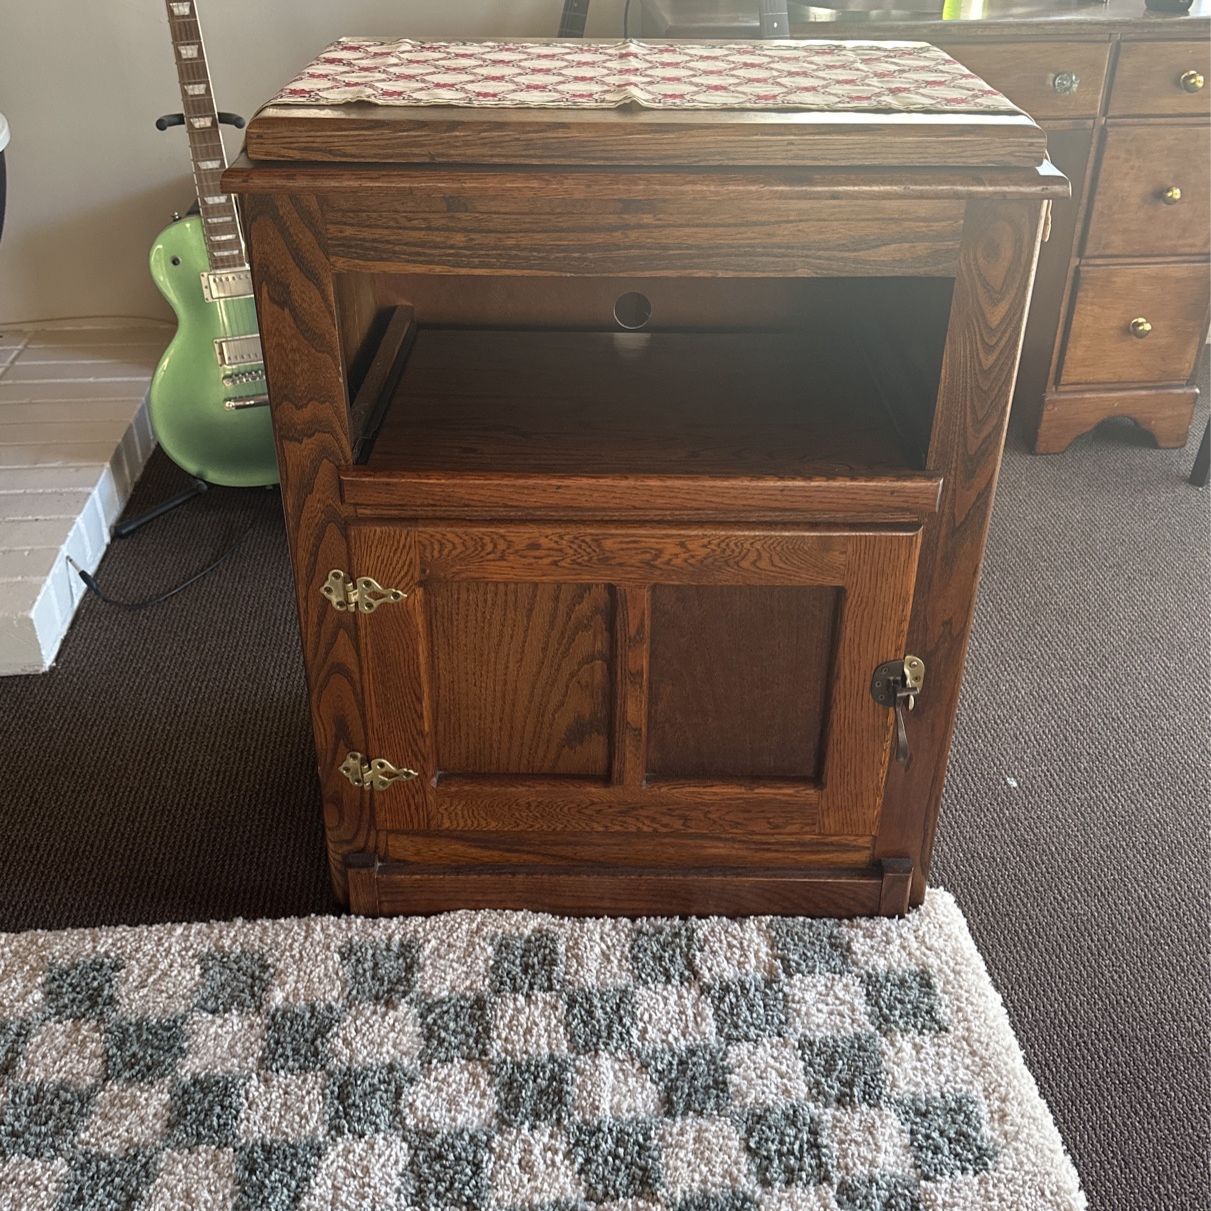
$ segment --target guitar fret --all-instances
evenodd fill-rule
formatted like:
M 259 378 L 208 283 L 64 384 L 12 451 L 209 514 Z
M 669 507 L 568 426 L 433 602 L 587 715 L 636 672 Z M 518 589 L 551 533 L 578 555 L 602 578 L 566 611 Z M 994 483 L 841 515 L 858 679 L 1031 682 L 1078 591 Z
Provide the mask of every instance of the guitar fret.
M 191 14 L 192 4 L 187 0 L 178 0 L 169 4 L 173 14 L 178 17 L 187 17 Z
M 180 58 L 186 60 L 196 60 L 199 52 L 199 45 L 195 43 L 182 45 L 178 48 Z
M 221 160 L 206 160 L 198 162 L 198 167 L 203 170 L 214 170 L 219 169 L 223 166 Z
M 207 87 L 206 83 L 189 83 L 184 85 L 186 93 L 190 96 L 204 96 L 207 91 Z
M 209 116 L 204 117 L 194 117 L 190 119 L 191 123 L 195 129 L 208 129 L 212 127 L 214 123 L 214 119 Z
M 216 205 L 225 204 L 228 200 L 227 195 L 215 195 L 211 196 L 207 196 L 204 200 L 207 204 Z

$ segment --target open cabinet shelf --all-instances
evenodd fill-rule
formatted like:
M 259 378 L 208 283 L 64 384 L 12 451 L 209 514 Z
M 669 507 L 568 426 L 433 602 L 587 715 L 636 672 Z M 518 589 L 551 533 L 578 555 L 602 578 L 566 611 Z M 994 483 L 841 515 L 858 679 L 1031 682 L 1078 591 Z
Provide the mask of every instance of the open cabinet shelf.
M 403 339 L 385 341 L 382 357 L 399 363 L 366 376 L 383 397 L 368 410 L 380 418 L 362 465 L 345 473 L 346 501 L 360 506 L 463 512 L 469 491 L 489 511 L 550 506 L 603 516 L 653 508 L 694 511 L 716 508 L 852 518 L 865 512 L 893 519 L 932 511 L 940 486 L 886 412 L 878 384 L 854 348 L 809 331 L 613 331 L 420 326 Z

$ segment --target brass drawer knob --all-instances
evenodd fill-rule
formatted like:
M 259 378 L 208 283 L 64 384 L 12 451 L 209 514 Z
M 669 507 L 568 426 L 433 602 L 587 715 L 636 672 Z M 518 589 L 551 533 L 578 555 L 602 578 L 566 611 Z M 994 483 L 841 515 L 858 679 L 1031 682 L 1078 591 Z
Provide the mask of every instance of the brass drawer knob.
M 1143 339 L 1151 333 L 1152 329 L 1152 325 L 1149 320 L 1144 317 L 1136 317 L 1130 321 L 1129 328 L 1132 335 L 1139 339 Z
M 1052 79 L 1053 90 L 1058 94 L 1064 96 L 1074 95 L 1078 91 L 1080 80 L 1078 73 L 1070 71 L 1062 71 L 1054 75 Z
M 1202 73 L 1196 70 L 1187 70 L 1179 78 L 1178 83 L 1182 90 L 1188 93 L 1196 93 L 1202 90 L 1205 84 L 1205 79 Z
M 1182 197 L 1182 190 L 1177 185 L 1172 185 L 1162 191 L 1160 196 L 1163 203 L 1167 205 L 1174 205 L 1181 201 Z

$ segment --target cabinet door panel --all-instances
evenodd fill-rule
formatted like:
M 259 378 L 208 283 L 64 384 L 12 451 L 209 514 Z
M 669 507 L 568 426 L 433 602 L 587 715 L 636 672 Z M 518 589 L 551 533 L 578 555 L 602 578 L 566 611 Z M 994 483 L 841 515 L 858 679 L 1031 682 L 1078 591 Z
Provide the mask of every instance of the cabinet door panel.
M 425 590 L 429 623 L 437 767 L 444 774 L 544 774 L 606 777 L 609 767 L 609 736 L 612 602 L 609 588 L 604 585 L 452 581 L 431 583 Z
M 841 588 L 828 586 L 737 586 L 659 585 L 652 590 L 651 625 L 651 696 L 647 772 L 654 777 L 797 777 L 816 782 L 822 758 L 823 727 Z
M 517 846 L 540 834 L 610 834 L 625 848 L 631 836 L 637 864 L 651 860 L 644 837 L 726 835 L 736 838 L 870 836 L 876 831 L 894 716 L 869 695 L 874 667 L 903 655 L 919 539 L 919 530 L 669 530 L 641 527 L 419 526 L 353 526 L 360 575 L 395 576 L 412 587 L 406 600 L 358 617 L 366 680 L 373 688 L 371 732 L 387 761 L 419 770 L 420 778 L 379 791 L 375 819 L 390 831 L 512 835 Z

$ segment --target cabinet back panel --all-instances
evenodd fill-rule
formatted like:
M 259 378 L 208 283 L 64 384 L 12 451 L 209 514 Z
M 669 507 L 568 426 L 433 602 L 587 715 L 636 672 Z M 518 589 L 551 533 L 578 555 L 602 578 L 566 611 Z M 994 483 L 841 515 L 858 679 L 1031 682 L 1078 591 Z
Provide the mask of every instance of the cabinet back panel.
M 605 777 L 609 770 L 610 674 L 613 607 L 609 588 L 598 584 L 491 583 L 464 581 L 430 583 L 425 589 L 431 632 L 434 725 L 438 771 L 450 774 L 537 774 Z
M 814 780 L 818 774 L 839 592 L 835 587 L 720 586 L 654 586 L 651 603 L 651 690 L 648 771 L 656 777 L 793 777 Z

